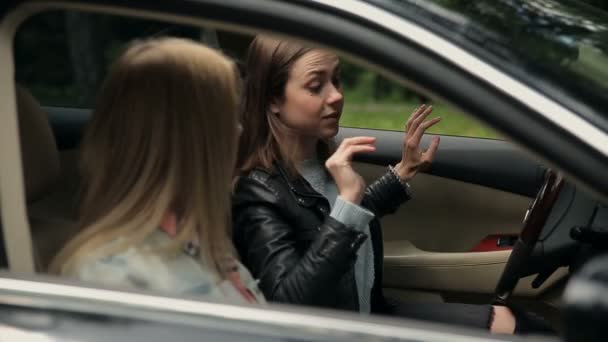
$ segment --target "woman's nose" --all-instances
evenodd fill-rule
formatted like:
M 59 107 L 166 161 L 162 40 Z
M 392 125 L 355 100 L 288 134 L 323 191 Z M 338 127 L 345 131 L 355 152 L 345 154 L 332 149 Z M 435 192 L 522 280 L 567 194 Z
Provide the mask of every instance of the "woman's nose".
M 342 92 L 340 88 L 335 86 L 332 83 L 331 89 L 331 93 L 329 94 L 328 101 L 326 101 L 330 104 L 334 104 L 343 101 L 343 97 L 344 99 Z

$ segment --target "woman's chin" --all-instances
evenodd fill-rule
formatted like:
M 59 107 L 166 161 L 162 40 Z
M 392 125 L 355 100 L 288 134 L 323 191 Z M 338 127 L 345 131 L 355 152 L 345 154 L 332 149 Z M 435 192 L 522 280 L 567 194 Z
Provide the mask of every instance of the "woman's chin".
M 339 126 L 337 125 L 336 125 L 332 127 L 324 127 L 321 132 L 321 138 L 325 140 L 333 138 L 338 134 L 339 130 Z

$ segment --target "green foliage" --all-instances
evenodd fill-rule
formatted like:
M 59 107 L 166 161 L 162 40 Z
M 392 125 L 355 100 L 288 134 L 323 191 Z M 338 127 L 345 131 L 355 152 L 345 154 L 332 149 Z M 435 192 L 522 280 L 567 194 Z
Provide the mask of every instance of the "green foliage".
M 343 87 L 345 92 L 349 94 L 348 101 L 359 103 L 375 102 L 390 103 L 399 103 L 405 101 L 410 101 L 416 98 L 421 98 L 423 97 L 399 85 L 376 73 L 358 66 L 342 58 L 341 63 Z
M 608 86 L 606 34 L 603 28 L 607 18 L 606 13 L 599 9 L 608 10 L 608 0 L 564 0 L 556 2 L 544 0 L 526 0 L 504 1 L 486 0 L 474 1 L 452 0 L 431 0 L 435 4 L 461 14 L 470 20 L 470 28 L 466 33 L 468 38 L 483 40 L 483 36 L 474 29 L 499 33 L 492 42 L 484 45 L 485 50 L 506 58 L 516 58 L 520 55 L 526 55 L 528 68 L 537 70 L 548 78 L 554 78 L 559 81 L 570 79 L 570 86 L 594 90 L 596 85 L 602 88 Z M 374 73 L 343 61 L 344 74 L 348 71 L 348 79 L 344 78 L 344 90 L 347 104 L 342 122 L 344 126 L 400 130 L 408 114 L 419 103 L 425 103 L 429 100 Z M 442 104 L 435 103 L 435 113 L 443 117 L 443 121 L 431 130 L 436 133 L 497 138 L 496 133 L 464 115 Z M 592 6 L 580 6 L 577 2 L 583 2 Z M 546 7 L 552 10 L 538 10 Z
M 341 121 L 342 126 L 350 127 L 395 130 L 403 130 L 404 125 L 411 112 L 422 103 L 430 103 L 425 97 L 401 86 L 371 71 L 359 67 L 342 59 L 342 78 L 346 105 Z M 442 116 L 442 121 L 428 131 L 432 133 L 451 135 L 491 138 L 500 138 L 497 133 L 447 105 L 435 102 L 433 106 L 433 116 Z
M 19 30 L 15 42 L 16 80 L 30 89 L 44 105 L 90 106 L 108 66 L 132 39 L 169 35 L 200 39 L 201 29 L 147 20 L 72 12 L 50 11 L 32 17 Z M 605 31 L 599 31 L 589 36 L 586 44 L 574 47 L 568 43 L 580 35 L 589 33 L 585 26 L 593 22 L 581 20 L 606 15 L 602 11 L 573 5 L 576 0 L 564 0 L 551 11 L 540 16 L 533 8 L 550 3 L 544 0 L 493 1 L 433 0 L 435 4 L 463 14 L 480 25 L 505 34 L 509 40 L 495 43 L 509 53 L 517 55 L 517 51 L 526 51 L 539 66 L 587 75 L 601 87 L 608 86 L 604 45 L 594 46 L 589 42 L 605 42 Z M 429 103 L 428 99 L 377 74 L 343 59 L 341 65 L 346 104 L 342 124 L 348 126 L 380 129 L 401 130 L 408 115 L 420 103 Z M 443 121 L 430 131 L 435 133 L 493 138 L 498 137 L 496 133 L 464 115 L 441 103 L 434 103 L 434 114 L 442 117 Z M 234 56 L 242 56 L 250 38 L 219 32 Z M 559 40 L 549 39 L 546 29 L 529 30 L 530 26 L 551 28 L 565 38 Z M 581 0 L 589 5 L 608 10 L 608 0 Z M 582 9 L 592 14 L 579 15 Z M 469 34 L 474 35 L 476 30 L 470 30 Z M 523 14 L 527 20 L 520 20 Z
M 421 104 L 418 102 L 405 102 L 388 104 L 386 103 L 369 103 L 365 104 L 357 103 L 352 103 L 348 101 L 348 94 L 346 94 L 346 103 L 341 121 L 341 125 L 347 127 L 368 128 L 390 130 L 403 130 L 407 119 L 414 109 Z M 443 120 L 429 130 L 429 133 L 487 138 L 502 139 L 497 133 L 467 116 L 455 110 L 451 107 L 440 103 L 433 103 L 433 112 L 430 117 L 440 116 Z

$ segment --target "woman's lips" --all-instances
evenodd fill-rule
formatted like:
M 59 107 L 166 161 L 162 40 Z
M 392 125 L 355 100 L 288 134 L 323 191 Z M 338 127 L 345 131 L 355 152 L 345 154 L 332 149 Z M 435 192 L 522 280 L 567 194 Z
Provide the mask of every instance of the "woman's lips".
M 340 114 L 336 112 L 337 113 L 332 113 L 323 117 L 323 119 L 333 119 L 338 120 L 340 118 Z

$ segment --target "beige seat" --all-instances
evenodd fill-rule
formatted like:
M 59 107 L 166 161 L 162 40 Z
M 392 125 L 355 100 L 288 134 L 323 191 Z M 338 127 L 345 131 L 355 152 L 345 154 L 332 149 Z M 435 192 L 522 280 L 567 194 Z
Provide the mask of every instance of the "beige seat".
M 75 233 L 76 201 L 78 186 L 78 177 L 76 152 L 59 153 L 47 115 L 31 94 L 24 88 L 17 86 L 17 102 L 18 116 L 28 214 L 31 227 L 35 258 L 39 272 L 45 270 L 52 258 L 69 238 Z

